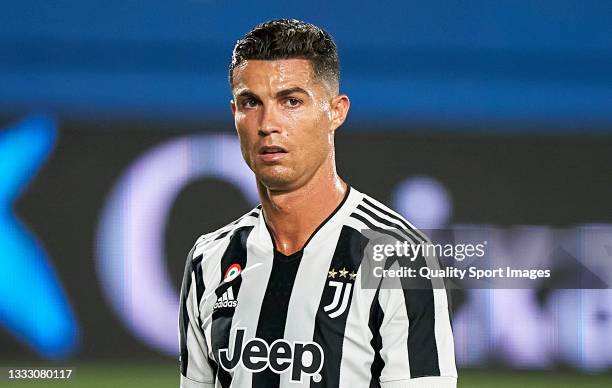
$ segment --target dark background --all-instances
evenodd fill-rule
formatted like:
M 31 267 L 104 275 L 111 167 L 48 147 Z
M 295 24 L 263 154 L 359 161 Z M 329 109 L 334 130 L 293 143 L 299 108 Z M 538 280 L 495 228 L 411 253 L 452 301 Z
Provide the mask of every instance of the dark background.
M 405 177 L 426 175 L 441 181 L 451 195 L 453 211 L 450 223 L 487 224 L 506 226 L 527 224 L 561 226 L 589 223 L 612 223 L 612 186 L 609 181 L 612 170 L 612 140 L 602 137 L 589 139 L 567 136 L 551 139 L 544 136 L 466 136 L 421 133 L 372 133 L 364 129 L 339 130 L 337 138 L 337 158 L 339 172 L 350 184 L 388 204 L 393 190 Z M 135 128 L 119 131 L 122 140 L 118 142 L 114 131 L 82 130 L 74 124 L 66 124 L 61 130 L 57 145 L 51 157 L 17 203 L 16 212 L 42 242 L 56 268 L 82 326 L 80 357 L 116 356 L 119 348 L 122 354 L 153 358 L 154 353 L 127 332 L 110 309 L 99 288 L 94 262 L 94 239 L 102 206 L 115 182 L 130 163 L 145 151 L 178 135 L 154 128 Z M 226 224 L 248 211 L 251 207 L 237 188 L 220 179 L 202 179 L 191 183 L 182 190 L 174 203 L 166 225 L 165 246 L 168 268 L 178 294 L 186 254 L 197 237 Z M 1 335 L 0 348 L 12 357 L 29 357 L 33 352 L 5 335 Z

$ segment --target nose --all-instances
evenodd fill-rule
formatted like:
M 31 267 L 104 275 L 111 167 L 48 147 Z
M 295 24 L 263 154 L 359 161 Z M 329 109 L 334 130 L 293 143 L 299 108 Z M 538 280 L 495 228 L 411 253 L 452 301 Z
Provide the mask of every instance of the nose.
M 279 115 L 277 110 L 274 104 L 266 104 L 262 110 L 262 114 L 258 132 L 260 136 L 265 136 L 269 135 L 273 133 L 279 133 L 283 130 L 279 122 Z

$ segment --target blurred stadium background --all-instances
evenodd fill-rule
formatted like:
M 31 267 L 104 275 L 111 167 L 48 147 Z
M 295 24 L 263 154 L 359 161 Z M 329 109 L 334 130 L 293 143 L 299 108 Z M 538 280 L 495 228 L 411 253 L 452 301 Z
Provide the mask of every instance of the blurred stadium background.
M 338 162 L 341 175 L 355 187 L 389 203 L 420 226 L 431 228 L 467 224 L 485 225 L 500 232 L 509 250 L 546 244 L 547 230 L 563 227 L 583 242 L 596 238 L 603 250 L 592 253 L 597 260 L 611 262 L 612 244 L 612 5 L 606 1 L 450 1 L 365 3 L 312 1 L 303 3 L 192 1 L 3 1 L 0 7 L 0 368 L 0 386 L 159 387 L 178 386 L 177 310 L 179 285 L 185 256 L 197 236 L 225 224 L 250 209 L 256 201 L 249 172 L 238 156 L 230 111 L 226 70 L 234 41 L 255 24 L 272 18 L 293 17 L 320 24 L 335 37 L 341 54 L 342 89 L 352 98 L 350 118 L 337 134 Z M 601 290 L 560 290 L 544 295 L 534 290 L 466 290 L 453 296 L 453 318 L 461 387 L 612 387 L 612 292 Z M 73 368 L 75 375 L 71 381 L 8 381 L 7 367 Z

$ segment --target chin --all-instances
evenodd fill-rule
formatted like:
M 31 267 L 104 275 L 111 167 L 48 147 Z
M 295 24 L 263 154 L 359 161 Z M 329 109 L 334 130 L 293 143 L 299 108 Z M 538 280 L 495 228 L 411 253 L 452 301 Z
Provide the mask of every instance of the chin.
M 289 169 L 278 167 L 272 168 L 266 168 L 265 171 L 260 171 L 256 174 L 257 180 L 261 182 L 263 185 L 269 189 L 285 189 L 289 188 L 294 184 L 296 180 L 294 174 Z

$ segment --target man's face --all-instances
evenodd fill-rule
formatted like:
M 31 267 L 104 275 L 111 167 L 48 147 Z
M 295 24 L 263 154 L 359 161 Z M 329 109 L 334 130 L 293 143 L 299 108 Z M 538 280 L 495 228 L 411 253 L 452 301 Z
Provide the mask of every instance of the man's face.
M 343 122 L 348 110 L 348 97 L 334 95 L 324 82 L 315 77 L 310 61 L 303 59 L 287 59 L 285 60 L 248 60 L 235 69 L 233 75 L 233 98 L 231 105 L 244 159 L 261 183 L 269 189 L 284 191 L 300 187 L 310 180 L 325 162 L 334 162 L 334 131 Z

